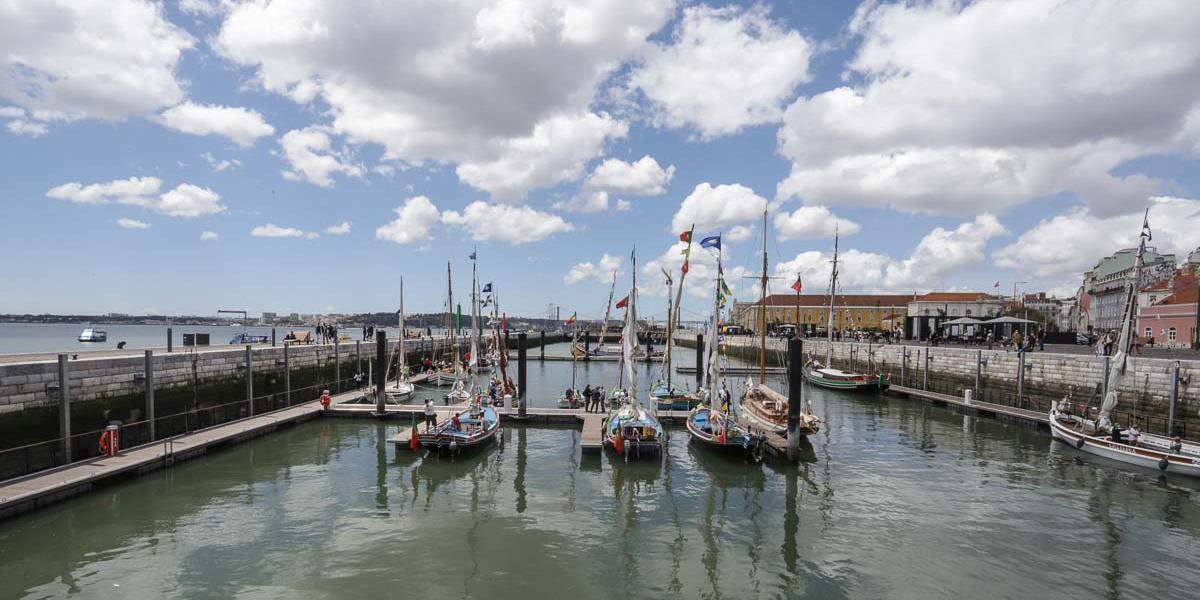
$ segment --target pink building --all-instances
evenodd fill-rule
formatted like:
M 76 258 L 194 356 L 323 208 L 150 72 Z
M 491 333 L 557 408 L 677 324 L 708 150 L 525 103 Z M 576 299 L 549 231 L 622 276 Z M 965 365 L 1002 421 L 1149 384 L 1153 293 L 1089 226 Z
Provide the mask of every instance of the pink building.
M 1177 286 L 1175 292 L 1151 306 L 1140 307 L 1137 325 L 1137 332 L 1147 344 L 1152 338 L 1156 346 L 1189 347 L 1195 339 L 1197 322 L 1197 304 L 1198 290 L 1193 279 L 1188 287 Z

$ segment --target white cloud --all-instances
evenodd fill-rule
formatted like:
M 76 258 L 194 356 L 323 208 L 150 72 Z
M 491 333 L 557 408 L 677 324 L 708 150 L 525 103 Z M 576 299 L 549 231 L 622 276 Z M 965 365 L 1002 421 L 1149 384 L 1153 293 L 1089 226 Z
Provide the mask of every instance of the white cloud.
M 120 228 L 124 229 L 143 230 L 151 228 L 151 224 L 143 221 L 127 218 L 120 218 L 115 222 Z
M 639 293 L 653 297 L 666 297 L 667 286 L 661 271 L 666 270 L 671 276 L 675 286 L 678 286 L 684 259 L 683 252 L 687 244 L 681 241 L 673 243 L 660 255 L 642 264 L 639 282 Z M 698 243 L 694 243 L 689 260 L 689 272 L 684 280 L 685 292 L 691 297 L 711 301 L 717 274 L 717 259 L 714 252 L 699 247 Z M 736 293 L 749 272 L 745 267 L 725 264 L 724 268 L 726 284 Z M 728 264 L 728 253 L 725 258 Z
M 787 110 L 778 140 L 781 153 L 792 162 L 792 174 L 778 186 L 778 197 L 802 197 L 807 203 L 888 206 L 907 212 L 964 213 L 1003 209 L 1036 199 L 1065 193 L 1079 196 L 1101 217 L 1121 211 L 1129 197 L 1144 198 L 1164 184 L 1142 174 L 1114 175 L 1112 169 L 1137 157 L 1191 150 L 1196 142 L 1187 135 L 1187 114 L 1196 110 L 1200 96 L 1200 35 L 1200 13 L 1169 0 L 1132 3 L 1088 0 L 981 0 L 972 2 L 863 3 L 848 29 L 860 42 L 846 74 L 848 85 L 795 101 Z
M 73 182 L 54 187 L 46 193 L 47 197 L 83 204 L 106 204 L 113 203 L 138 206 L 169 216 L 182 217 L 196 217 L 221 213 L 228 208 L 220 203 L 220 195 L 209 189 L 185 183 L 179 185 L 174 189 L 157 196 L 163 182 L 155 177 L 132 177 L 128 179 L 88 185 Z
M 369 0 L 348 0 L 340 2 L 244 2 L 231 8 L 212 44 L 216 51 L 238 65 L 251 69 L 258 85 L 329 115 L 330 133 L 342 136 L 351 144 L 380 144 L 384 150 L 383 160 L 397 160 L 414 165 L 436 163 L 460 165 L 462 181 L 493 193 L 497 200 L 511 201 L 529 190 L 578 176 L 583 164 L 599 154 L 603 140 L 624 135 L 625 125 L 591 111 L 599 86 L 646 44 L 646 38 L 661 28 L 673 14 L 673 0 L 620 3 L 609 0 L 465 2 L 439 6 L 435 11 L 423 5 L 401 6 Z
M 738 225 L 731 228 L 722 234 L 723 241 L 731 242 L 735 243 L 744 241 L 750 239 L 754 234 L 756 230 L 755 226 Z
M 305 238 L 310 240 L 319 238 L 320 234 L 316 232 L 306 232 L 304 235 Z
M 628 130 L 628 125 L 605 114 L 586 113 L 578 116 L 559 116 L 537 123 L 531 136 L 507 139 L 499 158 L 482 162 L 466 161 L 457 166 L 456 173 L 462 181 L 472 186 L 489 192 L 494 199 L 505 202 L 519 200 L 531 189 L 552 186 L 562 182 L 576 179 L 583 173 L 586 162 L 602 153 L 606 139 L 624 137 Z
M 7 122 L 4 127 L 12 134 L 34 138 L 47 134 L 49 130 L 46 124 L 20 119 Z
M 321 127 L 309 127 L 304 129 L 289 131 L 283 135 L 279 142 L 284 152 L 284 157 L 291 166 L 291 170 L 282 172 L 283 178 L 295 181 L 307 181 L 321 187 L 329 187 L 333 185 L 332 173 L 341 173 L 351 177 L 361 177 L 364 173 L 363 167 L 353 163 L 347 151 L 335 151 L 332 147 L 331 136 Z
M 166 19 L 161 4 L 139 0 L 111 0 L 104 2 L 51 2 L 43 0 L 17 0 L 0 4 L 0 98 L 27 109 L 34 119 L 41 122 L 90 118 L 113 120 L 148 115 L 161 108 L 179 103 L 185 95 L 175 71 L 182 53 L 195 45 L 192 37 Z
M 223 11 L 223 4 L 217 0 L 179 0 L 178 6 L 181 12 L 189 14 L 207 17 L 212 17 Z
M 672 220 L 672 231 L 685 231 L 694 224 L 699 231 L 713 231 L 725 226 L 734 225 L 760 218 L 767 205 L 767 201 L 749 188 L 738 184 L 718 185 L 714 187 L 706 182 L 697 185 L 689 196 L 683 200 Z
M 193 135 L 218 135 L 228 138 L 241 147 L 251 146 L 258 138 L 271 135 L 276 131 L 265 121 L 260 113 L 252 109 L 215 105 L 207 105 L 185 102 L 163 112 L 157 119 L 165 127 Z
M 843 235 L 850 235 L 859 231 L 862 227 L 853 221 L 835 216 L 826 206 L 803 206 L 791 213 L 784 212 L 776 215 L 774 222 L 775 230 L 779 240 L 788 240 L 830 238 L 834 236 L 835 231 Z
M 460 211 L 445 211 L 440 220 L 445 224 L 459 227 L 470 233 L 474 241 L 504 241 L 514 245 L 540 241 L 556 234 L 574 230 L 574 226 L 563 220 L 560 216 L 535 210 L 527 206 L 515 206 L 499 204 L 489 204 L 477 200 Z
M 106 204 L 114 202 L 124 204 L 140 204 L 147 201 L 148 197 L 157 194 L 163 182 L 155 177 L 132 177 L 127 179 L 89 185 L 85 186 L 76 182 L 66 183 L 47 191 L 47 197 L 85 204 Z
M 782 115 L 782 105 L 791 98 L 797 86 L 810 80 L 808 69 L 812 48 L 810 43 L 796 31 L 788 30 L 769 19 L 765 8 L 740 9 L 732 6 L 721 8 L 695 6 L 684 9 L 682 20 L 669 45 L 657 45 L 646 54 L 644 64 L 630 75 L 629 86 L 640 90 L 653 104 L 653 119 L 656 124 L 673 128 L 694 127 L 704 139 L 736 132 L 746 126 L 778 122 Z
M 206 230 L 201 233 L 199 239 L 203 241 L 214 241 L 219 239 L 219 235 L 215 232 Z
M 937 227 L 924 236 L 907 258 L 897 259 L 883 254 L 844 248 L 839 254 L 839 291 L 882 291 L 896 293 L 906 293 L 940 287 L 944 277 L 957 271 L 984 263 L 986 258 L 984 250 L 990 240 L 1008 233 L 995 217 L 989 214 L 983 214 L 952 229 Z M 827 293 L 832 263 L 832 251 L 805 251 L 790 260 L 776 263 L 773 268 L 775 275 L 790 283 L 799 274 L 807 291 L 811 293 Z
M 1131 212 L 1109 217 L 1100 217 L 1084 207 L 1077 207 L 1043 220 L 1012 243 L 994 252 L 992 256 L 997 266 L 1048 278 L 1066 276 L 1077 282 L 1083 272 L 1093 267 L 1102 258 L 1120 249 L 1136 247 L 1144 213 L 1138 208 Z M 1150 244 L 1163 252 L 1184 255 L 1200 246 L 1200 201 L 1174 197 L 1154 197 L 1148 201 L 1153 238 Z
M 587 262 L 575 263 L 563 278 L 564 284 L 571 285 L 587 281 L 606 284 L 610 283 L 613 274 L 620 269 L 622 261 L 619 257 L 615 257 L 605 253 L 597 263 Z
M 270 238 L 289 238 L 287 237 L 298 238 L 305 237 L 305 232 L 299 229 L 291 227 L 283 227 L 268 223 L 269 224 L 254 227 L 250 232 L 252 236 Z
M 210 152 L 206 152 L 201 155 L 209 165 L 214 172 L 220 172 L 241 166 L 242 164 L 240 160 L 236 159 L 216 159 Z
M 600 212 L 607 210 L 609 206 L 609 197 L 608 192 L 592 190 L 591 191 L 581 190 L 579 194 L 572 196 L 568 201 L 561 201 L 554 203 L 553 208 L 573 212 L 591 213 Z
M 334 235 L 344 235 L 350 233 L 351 229 L 351 222 L 343 222 L 339 224 L 327 227 L 325 231 L 327 234 Z
M 665 169 L 650 155 L 645 155 L 634 163 L 630 163 L 614 158 L 607 159 L 597 166 L 585 182 L 585 186 L 598 190 L 642 196 L 656 196 L 666 193 L 666 186 L 674 176 L 675 168 L 672 164 Z
M 631 208 L 631 204 L 628 200 L 622 199 L 618 199 L 615 204 L 615 210 L 622 212 L 629 211 Z
M 431 229 L 438 222 L 441 216 L 435 205 L 426 196 L 416 196 L 407 199 L 404 205 L 395 209 L 398 218 L 376 230 L 376 238 L 382 240 L 403 244 L 426 241 L 432 238 Z
M 22 108 L 11 106 L 0 106 L 0 118 L 19 118 L 24 117 L 26 113 Z
M 217 214 L 225 211 L 227 207 L 220 203 L 220 195 L 209 189 L 187 183 L 179 185 L 174 189 L 161 195 L 158 199 L 141 204 L 150 209 L 169 216 L 186 217 L 196 217 Z

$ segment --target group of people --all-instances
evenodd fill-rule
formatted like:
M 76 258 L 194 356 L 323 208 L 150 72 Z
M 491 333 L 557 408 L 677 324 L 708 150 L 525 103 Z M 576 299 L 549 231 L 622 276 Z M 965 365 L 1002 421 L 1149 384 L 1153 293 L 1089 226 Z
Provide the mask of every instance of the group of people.
M 372 325 L 364 325 L 362 328 L 362 341 L 368 341 L 374 338 L 375 334 L 375 327 Z
M 1096 337 L 1094 345 L 1096 356 L 1111 356 L 1115 354 L 1118 336 L 1116 332 L 1112 331 L 1108 331 Z M 1143 342 L 1136 332 L 1131 332 L 1131 336 L 1129 342 L 1128 353 L 1142 355 Z
M 605 390 L 601 385 L 594 388 L 589 385 L 582 391 L 583 403 L 586 412 L 593 412 L 602 413 L 607 411 L 607 402 L 605 394 Z
M 315 326 L 317 335 L 320 339 L 322 344 L 326 344 L 331 343 L 337 339 L 338 331 L 336 325 L 331 323 L 319 323 Z
M 1026 335 L 1017 329 L 1007 341 L 1006 348 L 1020 352 L 1031 351 L 1036 350 L 1041 351 L 1045 351 L 1045 332 L 1040 330 L 1035 331 Z M 990 337 L 993 333 L 989 332 L 989 349 L 991 345 Z

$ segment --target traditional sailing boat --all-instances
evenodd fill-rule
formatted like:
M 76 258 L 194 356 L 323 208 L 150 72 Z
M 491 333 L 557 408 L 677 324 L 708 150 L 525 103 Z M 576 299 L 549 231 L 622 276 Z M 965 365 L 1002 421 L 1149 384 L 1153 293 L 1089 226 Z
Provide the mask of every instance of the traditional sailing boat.
M 499 419 L 496 410 L 492 407 L 473 402 L 465 410 L 456 414 L 431 430 L 417 434 L 420 445 L 443 454 L 457 455 L 470 450 L 481 448 L 496 439 L 499 428 Z
M 560 397 L 558 403 L 558 408 L 569 409 L 576 409 L 583 405 L 584 400 L 577 387 L 577 360 L 580 356 L 572 353 L 572 370 L 571 385 Z M 571 342 L 572 349 L 576 348 L 579 336 L 578 326 Z
M 765 379 L 766 357 L 766 301 L 768 284 L 767 211 L 763 212 L 763 225 L 762 273 L 760 282 L 759 325 L 760 344 L 759 349 L 759 379 L 756 385 L 752 379 L 748 378 L 747 387 L 742 396 L 743 415 L 748 424 L 776 433 L 783 433 L 787 431 L 788 421 L 788 399 L 782 394 L 768 387 Z M 811 406 L 801 406 L 799 433 L 805 435 L 816 433 L 819 429 L 820 419 L 811 413 Z
M 628 459 L 661 453 L 665 433 L 657 418 L 643 407 L 637 399 L 637 372 L 634 360 L 638 343 L 636 323 L 637 319 L 637 305 L 636 256 L 634 252 L 631 256 L 632 287 L 626 303 L 625 325 L 622 340 L 624 376 L 629 378 L 629 388 L 613 398 L 613 408 L 602 425 L 603 444 Z
M 451 357 L 451 364 L 447 367 L 438 369 L 429 375 L 427 381 L 436 386 L 448 385 L 465 380 L 459 355 L 455 328 L 451 268 L 449 261 L 447 267 L 447 283 L 448 297 L 447 310 L 448 318 L 447 322 Z
M 591 350 L 591 356 L 607 356 L 620 354 L 621 350 L 619 347 L 615 348 L 611 348 L 605 345 L 605 341 L 608 329 L 608 323 L 611 311 L 618 271 L 614 270 L 612 276 L 612 284 L 611 284 L 598 341 L 597 346 Z M 584 356 L 588 354 L 587 350 L 576 345 L 572 347 L 572 354 L 578 356 Z
M 687 275 L 694 230 L 694 224 L 689 231 L 680 235 L 681 241 L 686 241 L 687 246 L 684 252 L 684 263 L 681 269 L 678 292 L 672 304 L 672 280 L 669 273 L 664 270 L 668 286 L 668 302 L 665 350 L 663 360 L 663 377 L 652 386 L 650 392 L 650 401 L 655 403 L 657 410 L 691 410 L 701 403 L 699 395 L 689 392 L 675 389 L 672 383 L 672 371 L 671 356 L 674 345 L 673 338 L 685 281 Z M 716 236 L 717 242 L 719 251 L 719 236 Z
M 728 391 L 721 381 L 720 344 L 715 340 L 719 332 L 720 312 L 725 287 L 718 257 L 718 274 L 704 356 L 705 367 L 704 374 L 708 403 L 695 407 L 688 416 L 686 426 L 692 440 L 702 446 L 722 451 L 745 452 L 756 462 L 762 459 L 765 441 L 765 436 L 753 432 L 738 422 L 727 406 Z
M 488 358 L 480 354 L 481 347 L 480 306 L 480 295 L 477 274 L 477 249 L 472 251 L 470 257 L 472 264 L 471 319 L 471 344 L 468 362 L 468 370 L 475 372 L 483 371 L 491 366 Z
M 815 385 L 831 389 L 850 391 L 861 391 L 884 392 L 890 385 L 890 380 L 881 373 L 869 374 L 838 369 L 823 365 L 810 356 L 804 366 L 803 372 L 806 380 Z M 827 362 L 831 362 L 834 325 L 834 317 L 836 309 L 836 295 L 838 272 L 837 266 L 838 258 L 838 235 L 835 228 L 835 244 L 830 283 L 830 305 L 827 324 L 827 334 L 830 348 Z
M 389 402 L 399 403 L 410 399 L 414 391 L 414 385 L 409 381 L 406 362 L 405 340 L 406 336 L 404 302 L 404 290 L 403 277 L 400 281 L 400 306 L 398 314 L 399 335 L 396 366 L 396 376 L 394 384 L 385 388 L 385 393 Z
M 1147 208 L 1132 275 L 1125 290 L 1125 312 L 1118 339 L 1117 352 L 1113 357 L 1104 395 L 1097 417 L 1093 420 L 1084 415 L 1068 414 L 1069 404 L 1066 400 L 1051 407 L 1049 418 L 1053 438 L 1067 443 L 1084 452 L 1123 462 L 1196 477 L 1200 477 L 1200 443 L 1162 436 L 1123 430 L 1109 419 L 1119 400 L 1118 388 L 1126 374 L 1128 355 L 1137 309 L 1137 293 L 1143 267 L 1146 245 L 1152 238 Z

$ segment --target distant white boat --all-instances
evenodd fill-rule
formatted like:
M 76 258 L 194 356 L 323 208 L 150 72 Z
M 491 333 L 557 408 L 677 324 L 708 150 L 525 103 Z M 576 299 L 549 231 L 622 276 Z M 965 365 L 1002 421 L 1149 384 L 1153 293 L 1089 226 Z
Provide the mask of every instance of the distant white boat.
M 107 332 L 89 327 L 84 329 L 78 337 L 79 342 L 107 342 Z

